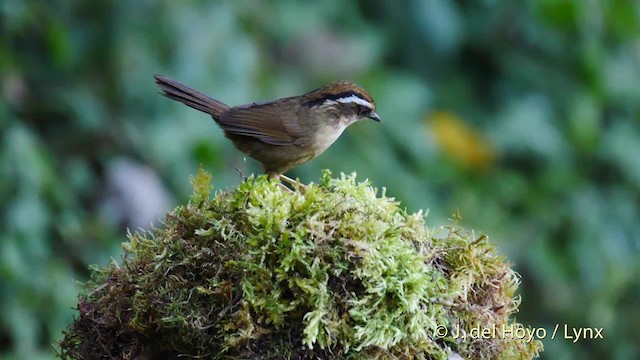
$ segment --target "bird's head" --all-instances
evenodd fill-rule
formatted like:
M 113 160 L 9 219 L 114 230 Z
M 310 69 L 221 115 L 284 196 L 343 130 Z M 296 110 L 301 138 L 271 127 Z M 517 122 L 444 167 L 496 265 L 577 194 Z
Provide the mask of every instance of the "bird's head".
M 375 104 L 371 96 L 361 87 L 354 83 L 345 81 L 332 83 L 307 93 L 303 95 L 303 101 L 307 106 L 321 110 L 325 110 L 330 113 L 335 115 L 348 125 L 359 120 L 367 118 L 380 122 L 380 118 L 375 111 Z

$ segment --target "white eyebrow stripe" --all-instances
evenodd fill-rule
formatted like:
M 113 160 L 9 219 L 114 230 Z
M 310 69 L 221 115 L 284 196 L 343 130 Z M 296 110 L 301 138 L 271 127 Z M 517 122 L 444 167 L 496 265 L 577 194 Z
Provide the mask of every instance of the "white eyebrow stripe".
M 355 95 L 350 95 L 352 96 L 336 99 L 337 102 L 344 103 L 354 103 L 360 105 L 365 106 L 371 109 L 373 109 L 373 107 L 371 103 Z
M 334 100 L 325 100 L 323 104 L 324 105 L 334 105 L 338 104 L 338 102 Z

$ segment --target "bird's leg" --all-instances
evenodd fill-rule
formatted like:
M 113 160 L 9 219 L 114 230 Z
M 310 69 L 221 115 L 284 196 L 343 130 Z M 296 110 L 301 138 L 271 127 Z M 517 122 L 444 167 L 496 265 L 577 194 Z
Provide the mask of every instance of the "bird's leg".
M 297 186 L 302 189 L 305 190 L 306 188 L 306 186 L 298 181 L 296 180 L 294 180 L 282 174 L 279 175 L 280 180 L 290 185 L 294 188 Z
M 296 188 L 304 190 L 307 187 L 298 181 L 292 179 L 280 173 L 276 172 L 272 172 L 268 171 L 267 174 L 270 180 L 271 179 L 279 179 L 280 183 L 279 184 L 281 187 L 287 190 L 293 192 Z M 288 184 L 291 188 L 285 185 L 284 183 Z
M 277 179 L 279 180 L 278 184 L 281 188 L 285 190 L 293 193 L 294 191 L 281 182 L 282 181 L 280 177 L 281 175 L 280 173 L 267 171 L 266 174 L 270 180 L 273 179 Z

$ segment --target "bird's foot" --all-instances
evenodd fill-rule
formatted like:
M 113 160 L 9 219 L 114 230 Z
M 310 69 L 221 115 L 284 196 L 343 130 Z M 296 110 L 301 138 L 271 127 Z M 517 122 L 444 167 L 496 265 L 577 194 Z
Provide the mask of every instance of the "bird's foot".
M 283 183 L 279 183 L 278 186 L 283 189 L 283 190 L 287 192 L 293 193 L 296 192 Z

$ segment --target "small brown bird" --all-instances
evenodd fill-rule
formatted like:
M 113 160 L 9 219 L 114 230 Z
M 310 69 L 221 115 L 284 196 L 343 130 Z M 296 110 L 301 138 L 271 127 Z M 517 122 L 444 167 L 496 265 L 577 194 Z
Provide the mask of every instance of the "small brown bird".
M 312 159 L 324 152 L 342 133 L 346 127 L 364 118 L 368 118 L 379 122 L 381 118 L 376 114 L 374 100 L 362 87 L 350 82 L 336 82 L 309 92 L 303 95 L 284 98 L 272 101 L 255 102 L 251 104 L 231 107 L 198 91 L 169 78 L 156 75 L 155 80 L 164 95 L 205 113 L 210 114 L 238 149 L 261 163 L 270 178 L 282 177 L 286 180 L 291 180 L 281 175 L 289 169 Z

